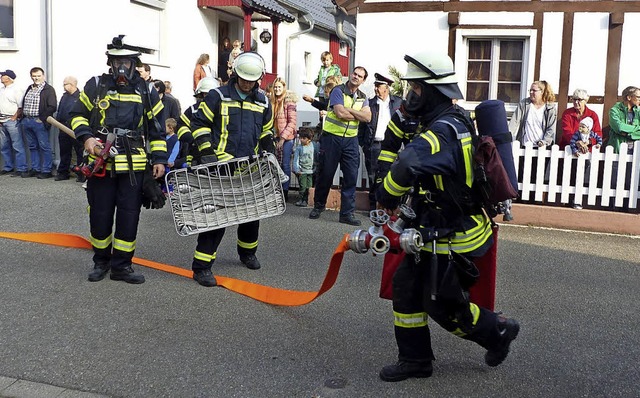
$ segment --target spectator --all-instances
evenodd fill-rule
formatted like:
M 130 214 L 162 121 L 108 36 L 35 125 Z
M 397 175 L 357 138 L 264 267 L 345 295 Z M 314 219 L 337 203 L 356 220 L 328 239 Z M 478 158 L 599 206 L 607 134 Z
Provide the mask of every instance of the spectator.
M 180 104 L 179 100 L 172 95 L 172 84 L 171 82 L 167 80 L 168 81 L 164 81 L 165 87 L 165 91 L 164 95 L 174 100 L 177 104 L 179 110 L 182 110 L 181 104 Z
M 49 123 L 45 120 L 54 114 L 57 108 L 57 101 L 55 89 L 45 81 L 45 74 L 43 69 L 39 67 L 35 67 L 30 70 L 30 75 L 33 82 L 27 89 L 23 100 L 23 104 L 21 126 L 27 138 L 31 159 L 31 169 L 29 172 L 29 177 L 37 176 L 38 179 L 52 178 L 52 150 L 50 142 Z
M 83 147 L 77 140 L 62 132 L 60 132 L 58 136 L 60 151 L 60 162 L 58 166 L 55 181 L 69 180 L 70 174 L 72 154 L 72 150 L 76 153 L 76 167 L 82 163 L 83 155 Z M 59 103 L 56 117 L 59 122 L 70 128 L 70 118 L 69 114 L 80 95 L 80 91 L 77 87 L 78 82 L 74 76 L 69 76 L 64 79 L 63 85 L 64 92 Z M 82 173 L 78 172 L 76 182 L 84 182 L 86 178 Z
M 209 54 L 203 53 L 198 58 L 194 69 L 193 76 L 193 90 L 195 91 L 200 80 L 205 77 L 213 77 L 213 75 L 210 65 L 209 67 L 210 59 Z
M 324 210 L 328 194 L 337 168 L 339 163 L 343 176 L 343 181 L 341 189 L 341 205 L 339 222 L 357 226 L 362 223 L 354 216 L 355 206 L 355 193 L 360 156 L 357 135 L 359 122 L 368 122 L 372 119 L 367 96 L 358 88 L 366 80 L 368 73 L 364 67 L 356 66 L 348 82 L 334 88 L 331 92 L 329 100 L 328 111 L 323 127 L 323 134 L 320 140 L 320 148 L 318 174 L 314 199 L 314 207 L 308 217 L 316 220 Z
M 265 65 L 261 56 L 253 52 L 244 52 L 234 63 L 232 76 L 227 85 L 215 90 L 210 90 L 198 107 L 198 111 L 194 113 L 190 125 L 191 135 L 201 155 L 199 163 L 203 164 L 254 155 L 261 149 L 274 153 L 274 140 L 272 132 L 273 122 L 272 106 L 257 83 L 263 77 Z M 215 230 L 203 232 L 198 235 L 197 244 L 192 263 L 193 277 L 201 286 L 216 286 L 217 282 L 211 271 L 212 266 L 217 256 L 217 249 L 225 232 L 225 227 Z M 261 265 L 256 256 L 259 233 L 259 219 L 238 225 L 237 230 L 237 252 L 242 263 L 249 269 L 259 269 Z
M 176 133 L 177 123 L 176 119 L 172 118 L 167 118 L 165 122 L 165 126 L 167 147 L 168 159 L 167 166 L 164 171 L 168 172 L 170 169 L 174 168 L 174 164 L 178 154 L 180 151 L 180 144 L 177 137 Z
M 286 84 L 282 78 L 278 77 L 273 83 L 273 94 L 271 100 L 274 118 L 276 155 L 285 174 L 290 178 L 291 176 L 291 160 L 293 145 L 297 130 L 297 112 L 296 105 L 298 98 L 296 94 L 286 89 Z M 286 202 L 288 198 L 289 180 L 282 185 Z
M 557 117 L 557 109 L 554 103 L 555 96 L 551 87 L 546 81 L 537 81 L 532 83 L 529 91 L 530 96 L 520 101 L 510 122 L 509 126 L 510 130 L 514 137 L 522 145 L 528 142 L 532 142 L 535 147 L 539 147 L 552 146 L 555 140 Z
M 593 126 L 592 131 L 599 135 L 602 139 L 602 131 L 599 119 L 597 114 L 586 106 L 589 99 L 586 89 L 576 89 L 573 94 L 572 98 L 573 102 L 573 108 L 567 108 L 563 113 L 561 119 L 562 131 L 562 135 L 559 142 L 560 149 L 564 149 L 569 143 L 572 137 L 578 130 L 579 122 L 586 117 L 590 117 L 593 121 Z
M 609 111 L 609 117 L 610 131 L 607 146 L 613 146 L 615 153 L 619 153 L 620 149 L 622 143 L 632 144 L 627 149 L 631 154 L 633 142 L 640 139 L 640 89 L 634 86 L 629 86 L 624 89 L 622 93 L 622 101 L 615 104 Z
M 228 66 L 228 62 L 232 47 L 231 46 L 231 42 L 228 37 L 224 37 L 222 41 L 222 46 L 218 53 L 218 68 L 217 75 L 220 80 L 224 83 L 228 82 L 229 77 L 227 73 Z
M 139 73 L 141 78 L 145 81 L 150 83 L 153 79 L 151 77 L 150 72 L 151 68 L 150 65 L 146 64 L 147 63 L 143 63 L 139 65 L 141 66 L 137 66 L 136 69 Z
M 593 118 L 586 116 L 579 122 L 579 126 L 577 130 L 571 138 L 569 145 L 574 156 L 578 157 L 591 152 L 592 148 L 599 149 L 602 144 L 602 137 L 593 131 L 594 122 Z M 590 161 L 585 159 L 585 170 L 583 183 L 587 184 L 589 180 L 590 170 Z M 582 209 L 581 204 L 573 202 L 573 209 Z
M 24 92 L 15 85 L 14 81 L 16 74 L 10 69 L 0 73 L 0 80 L 3 84 L 0 87 L 0 135 L 1 141 L 0 148 L 4 163 L 3 169 L 0 171 L 0 175 L 12 173 L 11 176 L 15 176 L 28 177 L 25 148 L 22 133 L 18 125 L 18 120 L 22 107 Z
M 298 200 L 295 204 L 296 206 L 305 207 L 308 203 L 308 191 L 312 184 L 312 178 L 314 166 L 315 150 L 311 142 L 313 138 L 313 130 L 308 127 L 301 127 L 299 134 L 300 145 L 297 146 L 294 152 L 293 171 L 299 179 L 299 196 Z
M 166 87 L 163 81 L 159 80 L 154 80 L 154 87 L 158 93 L 163 105 L 163 109 L 162 111 L 165 119 L 169 118 L 173 118 L 175 120 L 180 117 L 181 112 L 177 100 L 171 96 L 171 97 L 166 96 L 165 93 Z
M 578 128 L 571 138 L 569 144 L 573 155 L 578 156 L 586 154 L 591 152 L 592 148 L 599 149 L 602 144 L 602 137 L 593 131 L 594 121 L 591 117 L 585 117 L 580 122 Z
M 233 72 L 233 63 L 234 61 L 242 52 L 239 46 L 237 47 L 236 48 L 235 45 L 230 54 L 228 64 L 227 75 L 230 77 Z M 235 43 L 237 40 L 233 42 Z
M 390 95 L 389 86 L 394 81 L 375 72 L 374 90 L 376 95 L 369 99 L 369 103 L 371 111 L 371 121 L 368 123 L 359 123 L 358 140 L 360 145 L 363 149 L 368 176 L 369 188 L 369 198 L 370 210 L 376 209 L 375 186 L 375 178 L 377 170 L 378 160 L 381 150 L 381 144 L 385 137 L 385 132 L 394 112 L 399 109 L 402 101 L 400 97 L 394 95 Z
M 321 62 L 322 64 L 319 70 L 318 77 L 314 81 L 314 83 L 317 88 L 316 97 L 320 98 L 324 97 L 324 86 L 326 83 L 326 79 L 330 76 L 338 76 L 341 81 L 342 77 L 341 72 L 339 66 L 336 64 L 332 64 L 333 60 L 333 55 L 328 51 L 324 51 L 321 55 Z

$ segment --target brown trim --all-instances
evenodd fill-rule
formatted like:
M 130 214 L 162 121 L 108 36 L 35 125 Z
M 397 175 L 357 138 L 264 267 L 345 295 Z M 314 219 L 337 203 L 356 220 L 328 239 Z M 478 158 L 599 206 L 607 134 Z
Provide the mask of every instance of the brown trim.
M 537 33 L 536 38 L 535 58 L 534 73 L 533 80 L 536 81 L 540 79 L 540 64 L 542 49 L 542 36 L 544 17 L 544 13 L 538 12 L 534 14 L 533 26 Z
M 571 57 L 573 42 L 574 20 L 574 13 L 570 12 L 564 14 L 563 20 L 563 29 L 562 34 L 560 67 L 559 81 L 559 85 L 557 93 L 557 98 L 564 98 L 568 97 L 568 87 L 570 79 L 570 73 Z M 558 110 L 557 115 L 562 115 L 567 107 L 567 102 L 558 102 Z M 558 143 L 562 135 L 562 127 L 561 123 L 557 123 L 556 128 L 556 140 Z
M 603 133 L 603 139 L 607 140 L 609 129 L 608 130 L 609 121 L 608 110 L 618 101 L 618 89 L 620 69 L 620 57 L 622 42 L 622 33 L 625 16 L 619 13 L 611 13 L 609 16 L 609 33 L 607 49 L 607 59 L 605 77 L 604 110 L 602 119 Z
M 455 65 L 456 35 L 457 29 L 459 25 L 459 17 L 460 19 L 459 13 L 455 12 L 450 12 L 448 15 L 449 32 L 448 43 L 448 53 Z
M 602 96 L 593 96 L 589 95 L 589 99 L 587 103 L 588 104 L 597 104 L 601 105 L 604 104 L 604 97 Z M 567 95 L 567 103 L 572 103 L 573 99 L 572 94 L 574 93 L 572 92 Z M 559 94 L 557 97 L 558 99 L 558 103 L 560 103 L 559 99 L 562 98 Z
M 610 12 L 640 12 L 640 1 L 616 1 L 612 0 L 590 1 L 486 1 L 460 1 L 388 2 L 367 3 L 360 0 L 359 13 L 407 12 L 439 11 L 444 12 L 503 12 L 507 11 L 516 12 Z
M 484 25 L 466 24 L 462 24 L 457 27 L 464 29 L 494 29 L 492 30 L 498 29 L 502 30 L 528 29 L 532 29 L 535 27 L 532 25 Z

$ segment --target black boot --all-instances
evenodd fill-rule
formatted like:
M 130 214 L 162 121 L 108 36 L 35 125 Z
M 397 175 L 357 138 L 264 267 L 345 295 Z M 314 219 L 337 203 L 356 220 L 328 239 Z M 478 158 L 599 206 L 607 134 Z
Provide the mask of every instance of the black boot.
M 257 258 L 254 254 L 251 254 L 247 255 L 240 255 L 240 260 L 247 268 L 255 270 L 260 268 L 261 267 L 260 263 Z
M 217 282 L 210 269 L 205 269 L 203 270 L 195 270 L 193 274 L 193 279 L 203 286 L 210 287 L 216 286 Z
M 395 364 L 386 366 L 380 371 L 379 376 L 383 381 L 392 382 L 401 381 L 411 377 L 420 378 L 426 378 L 431 376 L 433 371 L 432 361 L 418 362 L 412 362 L 400 360 Z
M 121 269 L 112 269 L 111 276 L 110 274 L 110 279 L 120 281 L 125 281 L 126 283 L 137 284 L 145 283 L 145 279 L 143 275 L 135 272 L 130 265 L 126 267 Z
M 501 337 L 500 341 L 494 348 L 487 351 L 485 355 L 485 361 L 488 366 L 494 367 L 500 365 L 506 358 L 509 352 L 511 342 L 516 339 L 520 329 L 518 322 L 513 319 L 503 318 L 505 317 L 499 317 L 497 327 Z
M 106 275 L 109 272 L 110 268 L 110 264 L 108 263 L 95 263 L 94 265 L 94 269 L 89 273 L 88 277 L 88 281 L 93 282 L 101 281 Z

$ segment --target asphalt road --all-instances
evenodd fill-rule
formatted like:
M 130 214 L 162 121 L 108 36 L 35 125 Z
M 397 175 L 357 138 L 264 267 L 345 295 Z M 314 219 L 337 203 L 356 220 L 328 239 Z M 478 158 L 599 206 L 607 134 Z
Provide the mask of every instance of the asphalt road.
M 494 369 L 483 363 L 483 349 L 448 334 L 433 323 L 432 336 L 436 358 L 433 377 L 388 384 L 377 379 L 381 367 L 397 360 L 390 301 L 377 298 L 382 258 L 347 252 L 336 286 L 315 301 L 299 308 L 270 306 L 219 287 L 207 289 L 186 278 L 138 266 L 148 280 L 139 286 L 108 280 L 92 284 L 85 279 L 91 267 L 90 251 L 0 239 L 0 376 L 118 397 L 639 397 L 640 319 L 637 302 L 640 282 L 640 240 L 636 238 L 503 225 L 500 236 L 497 309 L 521 322 L 521 331 L 506 362 Z M 213 273 L 286 289 L 311 291 L 319 289 L 332 253 L 342 236 L 355 228 L 337 222 L 338 212 L 326 211 L 318 221 L 307 219 L 309 210 L 290 205 L 284 215 L 262 221 L 258 255 L 264 267 L 256 271 L 245 269 L 235 255 L 235 228 L 230 228 L 219 250 Z M 64 232 L 88 236 L 85 195 L 78 182 L 0 177 L 0 230 L 15 232 Z M 175 232 L 169 208 L 142 211 L 136 256 L 189 269 L 196 237 L 180 237 Z

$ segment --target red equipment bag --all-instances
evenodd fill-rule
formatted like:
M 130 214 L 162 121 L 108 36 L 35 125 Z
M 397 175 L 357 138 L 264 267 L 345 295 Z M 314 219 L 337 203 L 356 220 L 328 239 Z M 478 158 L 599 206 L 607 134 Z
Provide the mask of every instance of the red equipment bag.
M 475 284 L 470 288 L 470 301 L 481 307 L 494 311 L 496 286 L 497 259 L 498 227 L 496 224 L 493 228 L 493 236 L 494 240 L 493 244 L 483 256 L 472 259 L 479 272 L 479 277 Z M 389 251 L 384 258 L 379 296 L 384 299 L 392 300 L 392 281 L 396 270 L 405 257 L 405 251 L 397 252 Z

